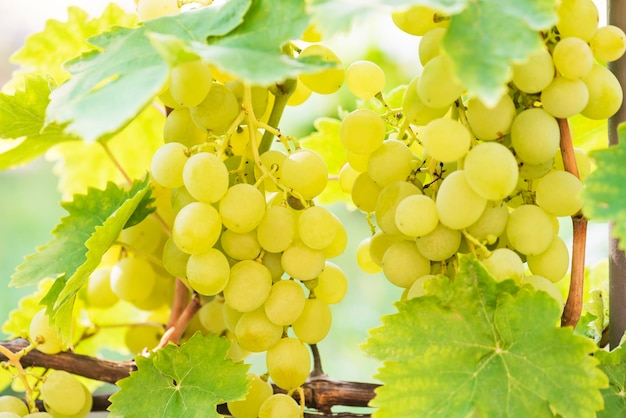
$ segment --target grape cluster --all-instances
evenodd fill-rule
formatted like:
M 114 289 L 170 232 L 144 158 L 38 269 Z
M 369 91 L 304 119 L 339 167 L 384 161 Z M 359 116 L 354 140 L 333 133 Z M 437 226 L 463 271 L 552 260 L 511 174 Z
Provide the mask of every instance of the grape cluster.
M 497 280 L 512 279 L 546 290 L 563 301 L 554 284 L 566 274 L 569 262 L 568 247 L 558 235 L 558 217 L 576 216 L 582 207 L 580 194 L 591 165 L 583 152 L 574 150 L 579 177 L 565 170 L 560 150 L 561 130 L 567 126 L 567 119 L 578 114 L 591 119 L 604 119 L 615 113 L 622 103 L 621 88 L 616 78 L 602 63 L 620 58 L 626 47 L 626 37 L 621 30 L 612 26 L 597 28 L 598 14 L 592 0 L 563 0 L 558 9 L 559 25 L 544 34 L 545 46 L 523 62 L 513 63 L 507 91 L 497 103 L 487 105 L 477 98 L 465 96 L 465 88 L 456 76 L 454 66 L 442 46 L 449 19 L 428 7 L 416 6 L 392 16 L 398 28 L 420 37 L 419 56 L 424 70 L 406 86 L 401 109 L 391 109 L 380 93 L 384 85 L 384 73 L 373 63 L 353 63 L 355 74 L 347 73 L 347 85 L 357 98 L 378 97 L 386 106 L 381 113 L 366 105 L 353 111 L 342 119 L 339 135 L 347 154 L 347 162 L 340 174 L 341 187 L 350 193 L 355 207 L 374 216 L 379 231 L 360 243 L 356 258 L 363 270 L 372 273 L 382 270 L 390 282 L 404 289 L 406 298 L 424 294 L 424 283 L 437 274 L 454 275 L 457 253 L 475 253 Z M 525 263 L 531 273 L 525 275 Z

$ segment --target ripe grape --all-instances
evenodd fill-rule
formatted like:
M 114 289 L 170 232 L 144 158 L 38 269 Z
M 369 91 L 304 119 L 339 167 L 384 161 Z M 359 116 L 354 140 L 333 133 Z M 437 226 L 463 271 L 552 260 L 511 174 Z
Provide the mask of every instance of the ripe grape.
M 329 210 L 322 206 L 312 206 L 302 211 L 298 216 L 297 227 L 298 236 L 305 245 L 312 249 L 321 250 L 329 246 L 332 242 L 337 232 L 338 221 L 335 217 Z
M 46 406 L 46 409 L 52 409 L 60 414 L 67 415 L 72 415 L 79 412 L 87 401 L 85 391 L 82 384 L 74 376 L 67 372 L 58 370 L 54 370 L 49 374 L 46 377 L 40 388 L 41 398 Z
M 190 113 L 194 122 L 199 128 L 217 135 L 224 134 L 231 125 L 240 112 L 241 108 L 234 93 L 227 87 L 220 83 L 214 81 L 206 97 L 197 105 L 190 108 Z
M 341 122 L 340 127 L 339 136 L 346 150 L 358 154 L 370 154 L 383 144 L 386 133 L 386 129 L 385 124 L 380 115 L 372 110 L 368 109 L 357 109 L 348 114 Z
M 557 10 L 558 17 L 557 26 L 559 33 L 562 38 L 571 37 L 576 37 L 588 42 L 596 32 L 599 19 L 598 9 L 592 0 L 562 0 Z
M 418 93 L 424 104 L 432 108 L 442 108 L 451 105 L 454 101 L 460 97 L 464 90 L 464 87 L 455 75 L 454 68 L 451 59 L 445 55 L 440 55 L 431 59 L 424 67 L 418 82 Z
M 540 254 L 546 250 L 550 245 L 554 237 L 551 218 L 540 208 L 534 205 L 525 204 L 518 207 L 510 214 L 506 230 L 508 240 L 515 250 L 523 254 L 528 255 Z
M 437 20 L 437 12 L 433 9 L 426 6 L 416 5 L 402 11 L 397 11 L 392 13 L 392 19 L 394 23 L 398 28 L 407 33 L 416 36 L 422 36 L 432 29 L 439 27 L 447 27 L 450 21 L 446 20 Z
M 425 287 L 426 282 L 432 279 L 438 277 L 434 275 L 429 274 L 419 278 L 415 281 L 413 283 L 409 289 L 406 295 L 407 300 L 414 298 L 423 296 L 427 293 Z
M 62 340 L 58 332 L 57 328 L 50 323 L 50 319 L 46 312 L 45 308 L 36 313 L 31 320 L 29 328 L 29 338 L 32 343 L 38 340 L 43 340 L 37 347 L 38 350 L 47 354 L 55 354 L 61 351 L 62 347 Z
M 259 418 L 274 418 L 278 417 L 285 418 L 297 418 L 301 417 L 300 407 L 296 401 L 288 395 L 279 393 L 271 396 L 264 401 L 259 410 Z
M 461 233 L 457 230 L 451 229 L 440 223 L 439 223 L 437 227 L 430 233 L 418 238 L 416 242 L 419 252 L 428 259 L 432 261 L 443 261 L 453 256 L 457 251 L 461 243 Z
M 420 96 L 418 90 L 419 76 L 416 76 L 409 84 L 406 89 L 405 95 L 403 99 L 402 108 L 406 120 L 415 125 L 422 126 L 435 119 L 443 117 L 448 112 L 450 107 L 449 105 L 438 108 L 432 108 L 426 105 Z
M 244 183 L 240 183 L 229 188 L 219 203 L 219 210 L 224 226 L 233 232 L 242 233 L 250 232 L 256 228 L 262 220 L 265 213 L 266 205 L 264 194 L 251 184 Z
M 395 222 L 396 226 L 400 232 L 408 236 L 415 237 L 425 235 L 431 232 L 437 226 L 439 219 L 435 202 L 430 198 L 426 196 L 417 194 L 405 197 L 396 207 L 395 216 Z
M 264 186 L 266 191 L 278 191 L 279 189 L 274 181 L 282 178 L 282 166 L 287 156 L 284 152 L 277 150 L 269 150 L 260 155 L 261 164 L 267 168 L 271 172 L 275 180 L 272 179 L 273 178 L 266 177 L 263 181 Z M 254 169 L 255 176 L 258 180 L 263 174 L 262 169 L 255 165 Z
M 171 71 L 169 88 L 172 96 L 180 105 L 187 107 L 197 106 L 202 102 L 211 89 L 213 80 L 211 71 L 208 65 L 202 60 L 190 61 L 176 65 Z
M 580 113 L 587 118 L 598 120 L 605 119 L 615 114 L 622 104 L 623 96 L 623 92 L 619 81 L 611 71 L 605 67 L 596 63 L 590 72 L 583 80 L 587 87 L 589 92 L 589 99 L 587 105 Z
M 370 246 L 370 255 L 374 263 L 382 267 L 383 259 L 384 255 L 388 249 L 391 245 L 397 242 L 403 241 L 405 239 L 401 235 L 385 233 L 384 231 L 378 231 L 371 237 Z
M 589 174 L 591 170 L 591 164 L 590 159 L 587 154 L 584 150 L 578 148 L 574 148 L 575 159 L 581 181 L 584 181 Z M 553 167 L 557 170 L 564 170 L 563 160 L 560 151 L 555 156 Z M 546 170 L 544 174 L 545 175 L 550 170 Z
M 554 63 L 557 70 L 563 77 L 574 80 L 582 78 L 586 76 L 592 68 L 594 61 L 593 54 L 588 44 L 581 39 L 574 37 L 569 37 L 560 40 L 555 46 L 552 54 Z
M 560 138 L 560 130 L 557 122 L 554 117 L 549 114 L 544 110 L 539 108 L 530 108 L 519 113 L 513 122 L 511 129 L 511 142 L 518 156 L 524 163 L 535 164 L 540 164 L 552 159 L 559 146 Z
M 571 216 L 577 213 L 581 209 L 582 205 L 581 193 L 583 189 L 583 184 L 577 177 L 570 173 L 565 171 L 552 171 L 539 180 L 536 191 L 536 204 L 547 212 L 557 216 Z
M 299 340 L 295 338 L 286 337 L 281 339 L 278 343 L 268 350 L 266 356 L 266 364 L 268 372 L 271 378 L 276 385 L 286 390 L 290 390 L 301 386 L 306 380 L 309 375 L 311 367 L 311 356 L 306 346 Z
M 174 142 L 181 143 L 187 147 L 191 147 L 203 143 L 206 139 L 207 135 L 193 123 L 189 109 L 185 107 L 181 107 L 172 110 L 166 118 L 163 130 L 163 138 L 165 143 Z
M 474 192 L 485 199 L 490 200 L 502 200 L 511 194 L 517 185 L 518 177 L 518 169 L 516 161 L 511 152 L 504 146 L 495 142 L 482 143 L 472 148 L 465 158 L 464 167 L 464 171 L 467 182 Z M 441 184 L 443 186 L 453 173 Z
M 183 169 L 183 176 L 184 184 L 186 189 L 192 197 L 201 202 L 212 203 L 219 201 L 227 191 L 229 182 L 228 170 L 221 159 L 213 154 L 206 152 L 200 152 L 189 157 Z
M 582 111 L 588 103 L 589 97 L 589 92 L 584 82 L 579 79 L 573 80 L 562 77 L 556 77 L 549 86 L 545 88 L 541 94 L 542 108 L 556 118 L 568 118 L 574 116 Z
M 111 276 L 111 267 L 106 266 L 96 268 L 89 277 L 87 288 L 87 298 L 91 306 L 102 308 L 107 308 L 113 306 L 119 299 L 117 295 L 112 291 L 110 278 Z
M 322 249 L 325 258 L 334 258 L 340 255 L 344 252 L 347 247 L 348 241 L 348 235 L 346 230 L 338 218 L 334 217 L 336 225 L 336 232 L 334 237 L 330 245 Z
M 336 63 L 338 68 L 330 68 L 314 73 L 304 73 L 299 75 L 299 80 L 311 90 L 319 94 L 329 94 L 333 93 L 339 89 L 343 83 L 344 79 L 344 70 L 340 59 L 328 48 L 319 44 L 309 46 L 302 50 L 299 57 L 318 56 L 325 62 Z
M 262 306 L 270 293 L 272 286 L 272 279 L 271 274 L 268 268 L 259 262 L 251 260 L 244 260 L 236 263 L 230 270 L 230 275 L 228 283 L 224 289 L 224 296 L 226 303 L 235 309 L 241 312 L 250 312 Z
M 293 331 L 298 339 L 303 342 L 309 344 L 316 344 L 325 338 L 329 331 L 332 321 L 332 314 L 328 303 L 320 299 L 307 299 L 301 314 L 292 324 Z
M 11 412 L 21 417 L 28 414 L 28 409 L 25 403 L 19 398 L 14 396 L 9 395 L 0 396 L 0 411 L 7 412 Z
M 436 206 L 440 222 L 444 225 L 452 229 L 464 229 L 468 227 L 478 220 L 486 207 L 487 199 L 476 193 L 468 183 L 467 177 L 464 170 L 459 170 L 450 174 L 441 184 L 436 199 Z M 460 206 L 464 210 L 459 210 Z
M 343 192 L 347 193 L 351 193 L 355 181 L 361 172 L 356 170 L 347 162 L 340 168 L 339 177 L 339 183 L 341 188 Z
M 365 60 L 353 62 L 347 69 L 345 76 L 348 87 L 355 96 L 362 99 L 371 99 L 378 93 L 382 92 L 385 85 L 385 75 L 383 71 L 376 63 Z
M 273 284 L 270 292 L 264 304 L 264 310 L 269 320 L 277 325 L 286 326 L 292 324 L 301 314 L 304 308 L 306 299 L 303 288 L 297 282 L 290 280 L 280 280 Z
M 197 313 L 198 319 L 203 328 L 210 332 L 220 334 L 227 328 L 224 316 L 224 299 L 220 297 L 216 297 L 203 305 Z
M 158 219 L 153 216 L 149 216 L 139 223 L 130 227 L 124 228 L 120 234 L 120 241 L 133 250 L 144 252 L 148 254 L 156 254 L 161 250 L 165 236 L 162 226 Z
M 132 303 L 146 299 L 150 294 L 154 286 L 156 279 L 156 274 L 149 261 L 141 257 L 127 257 L 120 260 L 112 267 L 110 275 L 110 285 L 113 292 L 119 298 Z
M 314 288 L 315 296 L 329 304 L 335 304 L 341 302 L 347 293 L 348 283 L 346 276 L 342 269 L 337 265 L 331 262 L 326 261 L 324 269 L 317 279 L 317 286 Z
M 281 259 L 281 264 L 286 274 L 295 279 L 303 281 L 311 280 L 317 278 L 323 270 L 325 261 L 325 256 L 321 251 L 312 249 L 308 247 L 298 239 L 288 248 L 283 253 Z
M 383 188 L 372 180 L 372 179 L 367 172 L 360 173 L 353 184 L 351 195 L 353 202 L 357 208 L 364 212 L 373 212 L 376 208 L 378 198 Z
M 427 31 L 420 40 L 418 52 L 420 62 L 423 66 L 433 58 L 440 55 L 442 40 L 446 33 L 446 28 L 441 27 L 437 27 Z
M 620 27 L 608 25 L 598 29 L 589 42 L 594 57 L 600 61 L 610 62 L 615 61 L 621 57 L 626 50 L 626 36 Z
M 554 77 L 555 70 L 553 60 L 550 53 L 547 49 L 543 48 L 531 53 L 524 62 L 516 63 L 512 64 L 513 76 L 512 80 L 516 87 L 523 92 L 532 94 L 540 92 L 550 84 Z
M 487 203 L 485 210 L 478 220 L 467 228 L 467 232 L 472 236 L 482 242 L 486 242 L 489 244 L 494 244 L 500 235 L 504 233 L 508 219 L 509 213 L 507 206 L 504 202 L 491 202 L 493 201 Z
M 289 98 L 287 102 L 287 106 L 298 106 L 302 104 L 308 100 L 312 93 L 312 90 L 305 85 L 301 80 L 297 79 L 296 87 L 294 91 Z
M 188 150 L 186 146 L 177 142 L 170 142 L 161 146 L 154 154 L 151 163 L 151 174 L 156 181 L 163 186 L 169 188 L 176 188 L 184 185 L 183 176 L 183 170 L 185 165 L 188 160 Z
M 482 261 L 483 264 L 488 272 L 493 276 L 496 281 L 501 281 L 511 279 L 519 284 L 521 281 L 524 274 L 524 267 L 521 258 L 513 251 L 507 248 L 499 248 L 494 250 L 490 256 Z
M 273 283 L 281 279 L 284 273 L 281 263 L 282 253 L 264 252 L 262 256 L 262 264 L 266 266 L 270 271 L 272 277 Z
M 382 187 L 383 187 L 394 181 L 402 181 L 406 180 L 413 168 L 413 162 L 415 159 L 410 149 L 401 141 L 393 139 L 387 139 L 382 145 L 372 152 L 368 161 L 367 171 L 372 180 Z
M 468 152 L 471 142 L 471 133 L 465 126 L 456 120 L 445 118 L 440 118 L 431 121 L 423 128 L 421 137 L 422 143 L 427 153 L 436 160 L 444 162 L 450 162 L 455 161 L 461 158 Z
M 177 0 L 139 0 L 137 4 L 137 13 L 142 21 L 158 18 L 164 16 L 178 13 L 179 9 Z
M 253 230 L 245 233 L 236 233 L 231 230 L 227 230 L 222 232 L 220 239 L 221 247 L 225 254 L 234 259 L 239 260 L 249 260 L 256 259 L 259 255 L 261 251 L 261 246 L 257 238 L 257 231 Z
M 131 354 L 139 354 L 146 350 L 150 350 L 157 347 L 163 334 L 163 328 L 150 325 L 135 325 L 129 327 L 125 335 L 124 342 Z
M 255 373 L 248 373 L 247 375 L 250 380 L 249 389 L 244 400 L 232 401 L 227 403 L 228 409 L 232 416 L 236 418 L 257 418 L 259 414 L 259 410 L 264 401 L 273 395 L 273 388 L 268 382 Z
M 543 291 L 545 292 L 558 302 L 559 306 L 562 310 L 565 302 L 562 294 L 558 287 L 552 282 L 546 278 L 538 275 L 530 275 L 524 277 L 522 283 L 531 285 L 536 291 Z
M 304 199 L 309 200 L 320 194 L 325 189 L 328 179 L 328 169 L 324 160 L 321 156 L 314 151 L 305 149 L 301 149 L 289 155 L 285 160 L 283 164 L 281 182 L 288 188 L 293 190 L 302 196 Z
M 187 205 L 180 210 L 176 216 L 172 229 L 172 240 L 181 251 L 190 254 L 198 254 L 208 251 L 217 241 L 220 235 L 222 228 L 222 222 L 221 217 L 217 210 L 211 205 L 207 203 L 198 202 L 194 202 Z
M 558 282 L 564 277 L 567 272 L 569 264 L 569 254 L 568 249 L 564 241 L 560 237 L 555 236 L 551 244 L 544 252 L 534 255 L 527 256 L 527 260 L 528 266 L 532 273 L 546 278 L 552 282 Z
M 263 218 L 259 224 L 256 231 L 259 244 L 265 250 L 274 253 L 279 253 L 285 250 L 291 245 L 297 234 L 297 219 L 293 210 L 283 206 L 269 206 L 266 211 Z
M 186 278 L 187 264 L 190 255 L 182 251 L 176 246 L 171 238 L 166 241 L 163 250 L 163 266 L 166 270 L 169 273 L 173 276 L 179 278 Z
M 397 181 L 387 185 L 380 193 L 377 200 L 375 212 L 377 223 L 381 230 L 389 234 L 399 234 L 400 232 L 396 226 L 395 217 L 397 207 L 403 199 L 411 195 L 420 195 L 421 191 L 416 186 L 411 183 L 401 181 Z
M 414 241 L 400 241 L 391 245 L 384 254 L 382 261 L 383 272 L 388 280 L 395 285 L 404 288 L 408 288 L 420 277 L 429 274 L 431 265 L 430 260 L 423 256 L 419 251 Z
M 516 115 L 516 110 L 512 98 L 505 93 L 494 107 L 487 107 L 481 100 L 474 98 L 467 101 L 467 118 L 472 132 L 478 139 L 485 140 L 493 140 L 501 137 L 509 133 L 511 125 Z
M 191 255 L 188 260 L 186 274 L 187 279 L 191 287 L 200 294 L 205 295 L 216 295 L 224 289 L 229 281 L 230 271 L 230 266 L 227 259 L 223 253 L 213 248 L 211 248 L 205 252 Z
M 370 274 L 374 274 L 379 273 L 383 268 L 373 260 L 371 256 L 370 251 L 371 238 L 366 238 L 360 241 L 357 247 L 356 256 L 358 266 L 365 272 Z
M 245 350 L 252 352 L 260 352 L 267 351 L 279 342 L 283 333 L 283 327 L 275 324 L 270 321 L 266 315 L 262 307 L 253 311 L 244 313 L 237 322 L 235 328 L 235 335 L 240 346 Z

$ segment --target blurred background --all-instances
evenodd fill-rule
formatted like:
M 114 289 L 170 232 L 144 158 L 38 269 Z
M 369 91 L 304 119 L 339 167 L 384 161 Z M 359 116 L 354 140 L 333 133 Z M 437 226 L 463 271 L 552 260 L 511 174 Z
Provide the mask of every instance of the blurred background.
M 380 325 L 380 316 L 395 311 L 392 304 L 399 299 L 401 291 L 386 281 L 382 274 L 369 275 L 360 271 L 356 265 L 355 250 L 359 241 L 370 234 L 364 215 L 351 210 L 344 204 L 335 204 L 332 209 L 342 219 L 349 234 L 349 245 L 344 255 L 333 260 L 344 269 L 350 280 L 350 287 L 346 299 L 338 305 L 333 306 L 333 325 L 329 336 L 319 345 L 325 369 L 334 378 L 358 381 L 372 381 L 378 364 L 364 355 L 358 346 L 367 339 L 367 330 Z M 52 230 L 66 212 L 59 206 L 60 196 L 50 162 L 42 158 L 23 167 L 0 172 L 0 325 L 7 317 L 9 311 L 15 308 L 20 297 L 33 291 L 33 288 L 16 289 L 7 287 L 11 275 L 26 255 L 50 240 Z M 368 58 L 377 62 L 385 69 L 390 88 L 409 82 L 420 69 L 417 53 L 418 38 L 404 34 L 392 26 L 391 18 L 377 18 L 359 23 L 349 36 L 340 35 L 325 42 L 343 59 L 346 66 L 358 59 Z M 96 17 L 109 1 L 105 0 L 23 0 L 15 3 L 3 0 L 0 5 L 0 86 L 8 81 L 15 68 L 9 62 L 9 56 L 22 46 L 27 35 L 42 31 L 47 19 L 66 20 L 68 5 L 77 5 Z M 301 107 L 288 109 L 281 125 L 283 132 L 302 137 L 312 130 L 312 118 L 324 115 L 336 116 L 338 106 L 349 109 L 355 106 L 354 100 L 344 87 L 338 94 L 330 97 L 317 96 Z M 590 266 L 604 259 L 608 251 L 606 225 L 591 223 L 587 253 Z M 562 224 L 562 236 L 571 243 L 571 223 L 566 219 Z M 130 12 L 134 9 L 134 0 L 117 0 L 118 4 Z M 253 370 L 263 372 L 263 366 L 252 356 Z M 597 1 L 601 16 L 605 17 L 605 1 Z M 6 335 L 0 333 L 0 338 L 6 339 Z

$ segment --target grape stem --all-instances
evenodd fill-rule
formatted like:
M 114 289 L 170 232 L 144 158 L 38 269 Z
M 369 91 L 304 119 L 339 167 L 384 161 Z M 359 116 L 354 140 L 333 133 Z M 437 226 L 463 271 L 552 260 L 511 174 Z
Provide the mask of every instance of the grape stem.
M 276 84 L 276 90 L 275 98 L 269 118 L 267 123 L 270 127 L 277 128 L 287 104 L 287 102 L 295 89 L 291 88 L 283 88 L 283 84 Z M 266 129 L 265 131 L 258 149 L 259 154 L 262 154 L 270 149 L 274 137 L 274 133 Z
M 178 344 L 187 326 L 193 317 L 202 306 L 201 302 L 197 293 L 194 293 L 190 301 L 172 326 L 169 327 L 162 337 L 160 342 L 154 350 L 156 350 L 164 347 L 171 342 L 175 344 Z
M 570 284 L 567 300 L 564 309 L 561 320 L 561 325 L 575 327 L 581 315 L 583 302 L 584 282 L 585 251 L 587 227 L 587 219 L 580 212 L 572 216 L 573 230 L 573 239 Z M 560 147 L 565 170 L 579 178 L 579 173 L 576 162 L 575 157 L 570 129 L 567 119 L 558 119 L 560 131 Z
M 169 329 L 175 325 L 178 319 L 182 314 L 189 298 L 189 290 L 186 286 L 182 280 L 177 278 L 176 280 L 173 301 L 170 316 L 167 324 L 166 329 Z
M 33 412 L 37 411 L 33 394 L 33 390 L 27 378 L 28 374 L 24 369 L 21 363 L 21 359 L 36 347 L 36 344 L 30 344 L 18 351 L 14 352 L 0 344 L 0 357 L 4 356 L 8 361 L 17 371 L 17 376 L 20 380 L 26 392 L 25 398 L 29 411 Z

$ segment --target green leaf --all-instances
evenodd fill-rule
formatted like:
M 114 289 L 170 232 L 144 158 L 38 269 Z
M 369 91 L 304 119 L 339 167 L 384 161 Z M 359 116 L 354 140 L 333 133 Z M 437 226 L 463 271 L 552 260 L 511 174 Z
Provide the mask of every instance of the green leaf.
M 69 213 L 53 231 L 55 238 L 43 247 L 38 248 L 38 252 L 26 257 L 26 261 L 18 267 L 12 277 L 10 286 L 21 286 L 34 284 L 45 278 L 52 278 L 56 280 L 42 301 L 47 307 L 66 340 L 71 336 L 72 309 L 75 296 L 98 265 L 103 255 L 117 238 L 124 227 L 135 211 L 144 210 L 149 201 L 150 184 L 147 179 L 143 181 L 136 181 L 130 190 L 124 190 L 110 182 L 105 190 L 92 189 L 85 195 L 76 195 L 73 201 L 61 204 Z
M 427 296 L 397 303 L 398 313 L 383 318 L 383 326 L 373 330 L 365 348 L 368 354 L 384 362 L 377 376 L 383 383 L 371 405 L 380 409 L 373 415 L 378 418 L 430 416 L 467 417 L 473 410 L 483 417 L 552 417 L 556 414 L 568 417 L 591 417 L 603 406 L 599 389 L 607 386 L 607 378 L 596 366 L 597 362 L 590 354 L 597 349 L 592 341 L 573 334 L 572 328 L 559 328 L 560 310 L 555 301 L 544 292 L 536 292 L 528 286 L 519 288 L 511 281 L 495 282 L 480 263 L 471 258 L 461 258 L 459 272 L 453 281 L 442 276 L 429 282 Z
M 623 192 L 623 186 L 626 181 L 626 172 L 623 168 L 626 163 L 626 124 L 622 123 L 618 127 L 619 143 L 606 149 L 591 152 L 590 157 L 594 159 L 598 169 L 591 173 L 586 180 L 586 186 L 583 192 L 583 212 L 587 217 L 596 221 L 609 221 L 614 223 L 613 234 L 619 241 L 618 245 L 622 250 L 626 250 L 626 196 Z
M 131 373 L 129 377 L 117 382 L 121 390 L 112 395 L 110 410 L 113 415 L 129 418 L 138 417 L 176 417 L 203 418 L 220 417 L 216 410 L 217 404 L 235 400 L 242 399 L 248 391 L 248 380 L 246 376 L 248 365 L 234 362 L 226 357 L 230 344 L 227 339 L 218 337 L 213 333 L 203 337 L 197 333 L 180 347 L 169 345 L 145 358 L 141 356 L 136 358 L 138 370 Z
M 469 3 L 461 13 L 453 15 L 449 27 L 443 40 L 443 47 L 452 59 L 459 79 L 465 86 L 469 95 L 478 97 L 487 104 L 495 105 L 500 98 L 506 91 L 506 84 L 510 78 L 510 62 L 516 60 L 523 60 L 533 51 L 541 47 L 543 43 L 538 31 L 548 29 L 556 23 L 556 3 L 552 0 L 476 0 Z
M 48 292 L 52 284 L 52 280 L 44 280 L 39 283 L 38 288 L 34 293 L 25 296 L 19 301 L 18 306 L 10 312 L 8 318 L 2 325 L 2 331 L 11 338 L 28 338 L 28 334 L 30 323 L 35 314 L 42 309 L 41 302 L 42 297 Z
M 68 79 L 71 75 L 61 67 L 63 63 L 83 53 L 94 49 L 93 45 L 87 43 L 87 39 L 111 29 L 115 25 L 129 27 L 135 27 L 139 18 L 133 13 L 126 13 L 116 4 L 110 3 L 99 18 L 90 19 L 88 14 L 80 8 L 74 6 L 68 7 L 68 17 L 67 22 L 61 22 L 57 20 L 48 20 L 43 31 L 30 36 L 26 40 L 24 46 L 11 57 L 12 63 L 21 64 L 30 70 L 50 76 L 59 84 Z
M 622 343 L 621 345 L 610 353 L 605 351 L 600 350 L 596 352 L 595 356 L 600 362 L 600 369 L 608 376 L 609 382 L 609 387 L 601 391 L 604 398 L 604 409 L 598 413 L 597 418 L 626 418 L 626 354 Z
M 163 87 L 168 77 L 168 65 L 154 48 L 146 34 L 151 33 L 169 35 L 188 40 L 203 41 L 209 36 L 222 36 L 231 31 L 242 22 L 251 0 L 232 0 L 219 7 L 206 7 L 148 21 L 136 29 L 118 28 L 90 39 L 91 43 L 103 52 L 93 51 L 69 63 L 66 68 L 74 76 L 52 93 L 47 115 L 47 122 L 69 123 L 67 130 L 91 141 L 119 130 L 141 111 Z
M 2 170 L 24 164 L 43 154 L 51 147 L 62 142 L 79 140 L 78 138 L 64 133 L 62 127 L 56 124 L 47 125 L 44 129 L 45 109 L 49 102 L 48 97 L 52 89 L 51 81 L 41 76 L 27 76 L 24 80 L 24 87 L 15 91 L 14 95 L 0 93 L 0 138 L 18 140 L 15 146 L 0 154 L 0 170 Z

